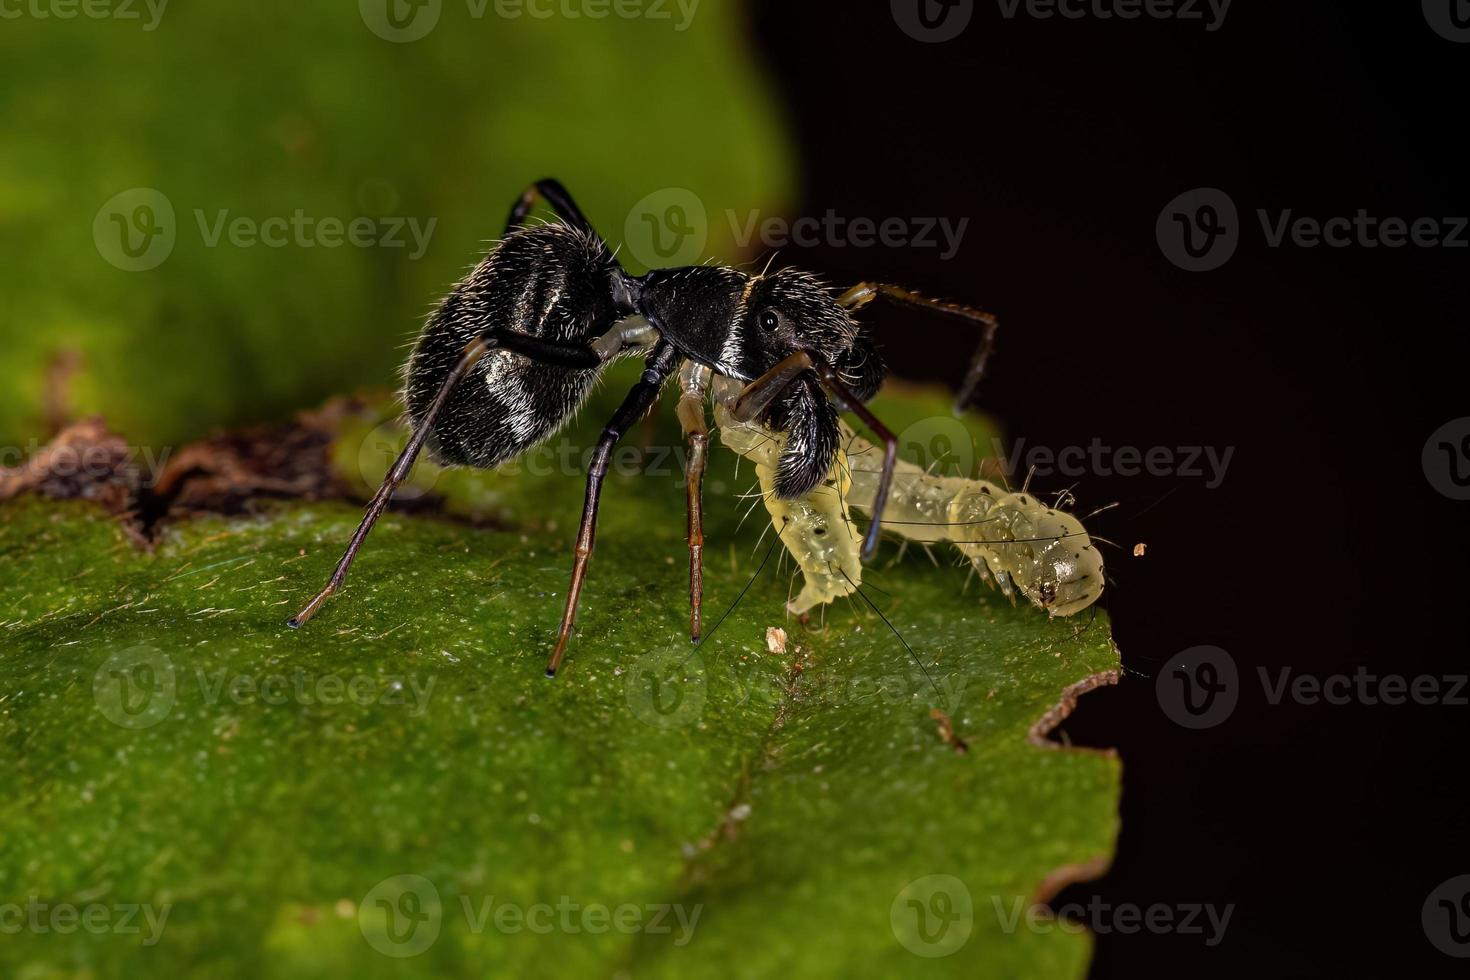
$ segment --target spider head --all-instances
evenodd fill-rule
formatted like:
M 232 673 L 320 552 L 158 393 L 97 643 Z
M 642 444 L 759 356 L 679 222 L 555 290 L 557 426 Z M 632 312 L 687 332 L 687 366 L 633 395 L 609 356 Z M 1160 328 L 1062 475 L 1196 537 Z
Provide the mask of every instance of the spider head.
M 839 305 L 818 277 L 792 268 L 755 275 L 724 267 L 701 266 L 651 271 L 641 280 L 640 312 L 685 355 L 706 364 L 722 375 L 744 381 L 754 380 L 789 355 L 803 350 L 823 358 L 840 372 L 858 397 L 865 401 L 875 393 L 883 378 L 883 364 L 872 344 L 848 311 Z

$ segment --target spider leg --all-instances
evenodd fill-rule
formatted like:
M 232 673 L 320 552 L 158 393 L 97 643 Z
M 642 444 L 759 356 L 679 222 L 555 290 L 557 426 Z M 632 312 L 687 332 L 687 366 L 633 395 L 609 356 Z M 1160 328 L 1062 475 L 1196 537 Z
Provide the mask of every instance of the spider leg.
M 591 457 L 583 513 L 574 554 L 574 563 L 564 611 L 557 639 L 546 668 L 547 677 L 554 677 L 565 655 L 594 543 L 601 488 L 608 469 L 614 447 L 623 434 L 641 418 L 655 402 L 662 385 L 680 360 L 674 347 L 666 341 L 660 341 L 645 361 L 645 370 L 611 420 L 607 423 Z
M 513 204 L 508 215 L 505 231 L 506 235 L 521 226 L 538 201 L 544 200 L 558 216 L 571 226 L 602 241 L 564 186 L 555 179 L 545 178 L 528 187 Z
M 993 349 L 998 320 L 994 315 L 973 307 L 930 298 L 893 284 L 874 282 L 862 282 L 847 290 L 837 298 L 838 305 L 850 310 L 857 309 L 880 297 L 897 305 L 926 310 L 964 319 L 981 327 L 981 341 L 971 361 L 955 401 L 955 412 L 962 412 L 972 401 Z
M 784 358 L 764 374 L 746 386 L 735 400 L 731 412 L 736 419 L 747 422 L 755 418 L 798 377 L 807 371 L 812 371 L 840 409 L 853 412 L 884 445 L 884 459 L 870 514 L 870 525 L 863 545 L 862 560 L 869 561 L 876 552 L 881 531 L 881 517 L 890 490 L 897 457 L 898 439 L 850 390 L 833 367 L 819 355 L 806 351 L 799 351 Z
M 898 449 L 898 438 L 846 386 L 835 369 L 820 357 L 813 357 L 814 365 L 819 379 L 840 407 L 855 414 L 884 445 L 884 458 L 870 513 L 870 522 L 861 557 L 864 562 L 870 561 L 876 553 L 881 532 L 882 514 L 891 489 Z
M 690 598 L 691 616 L 691 640 L 697 642 L 701 636 L 702 579 L 702 555 L 704 540 L 702 525 L 702 486 L 709 438 L 704 403 L 710 385 L 712 373 L 709 368 L 689 360 L 680 372 L 681 395 L 677 408 L 678 418 L 688 443 L 688 453 L 685 469 L 687 495 Z
M 407 478 L 428 434 L 454 387 L 493 345 L 481 337 L 467 345 L 460 359 L 443 383 L 427 410 L 422 424 L 412 435 L 369 504 L 365 514 L 325 587 L 287 622 L 292 629 L 298 628 L 311 619 L 321 607 L 344 583 L 349 569 L 366 538 L 388 504 L 395 490 Z
M 799 351 L 784 358 L 759 377 L 747 384 L 730 407 L 731 416 L 739 422 L 748 423 L 761 415 L 771 403 L 785 391 L 796 378 L 805 372 L 813 369 L 814 364 L 812 355 L 804 351 Z
M 596 344 L 567 344 L 506 331 L 481 336 L 468 345 L 432 400 L 418 428 L 414 431 L 367 507 L 365 514 L 325 587 L 287 622 L 291 628 L 299 628 L 312 618 L 326 601 L 343 586 L 349 569 L 371 530 L 386 509 L 395 491 L 409 475 L 426 439 L 455 386 L 466 376 L 486 353 L 495 349 L 507 349 L 541 362 L 573 368 L 596 367 L 605 360 Z M 617 345 L 604 345 L 615 351 Z

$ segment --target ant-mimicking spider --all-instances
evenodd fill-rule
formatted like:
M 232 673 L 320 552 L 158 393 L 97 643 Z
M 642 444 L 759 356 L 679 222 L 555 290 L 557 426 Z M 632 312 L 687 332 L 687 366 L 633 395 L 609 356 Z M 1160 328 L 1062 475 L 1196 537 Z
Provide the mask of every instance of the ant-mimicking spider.
M 601 491 L 615 444 L 654 405 L 667 378 L 679 372 L 678 418 L 689 445 L 686 467 L 692 639 L 700 639 L 702 593 L 702 483 L 708 439 L 704 401 L 713 393 L 723 440 L 733 444 L 741 433 L 762 435 L 766 456 L 745 438 L 743 452 L 767 467 L 768 503 L 812 499 L 844 452 L 839 409 L 853 412 L 883 444 L 881 471 L 856 503 L 871 514 L 860 558 L 867 562 L 876 550 L 897 461 L 897 438 L 864 405 L 877 393 L 886 372 L 881 356 L 851 314 L 876 298 L 960 318 L 980 327 L 980 341 L 956 401 L 957 412 L 968 404 L 984 370 L 998 322 L 992 315 L 970 307 L 923 297 L 896 285 L 864 281 L 834 297 L 815 276 L 791 268 L 756 275 L 715 265 L 652 270 L 641 276 L 629 275 L 559 182 L 547 178 L 529 187 L 512 206 L 503 238 L 430 317 L 405 368 L 404 399 L 413 433 L 377 492 L 325 588 L 288 622 L 294 629 L 308 621 L 341 586 L 362 544 L 424 446 L 443 464 L 494 467 L 553 435 L 582 406 L 606 365 L 622 356 L 645 354 L 644 372 L 605 427 L 590 458 L 584 506 L 564 612 L 546 673 L 555 676 L 570 638 L 593 547 Z M 931 534 L 922 540 L 955 540 L 985 572 L 984 558 L 1008 595 L 1010 577 L 1038 605 L 1064 615 L 1078 602 L 1079 589 L 1059 595 L 1058 589 L 1091 577 L 1089 567 L 1078 571 L 1077 554 L 1091 548 L 1074 517 L 1041 508 L 1023 495 L 1006 509 L 987 483 L 963 480 L 960 488 L 940 488 L 945 500 L 974 497 L 984 520 L 958 523 L 997 525 L 1004 545 L 1043 540 L 1023 569 L 989 538 Z M 940 486 L 935 478 L 905 471 L 902 502 Z M 561 221 L 527 226 L 526 220 L 538 200 L 548 204 Z M 1049 520 L 1044 537 L 1026 532 Z

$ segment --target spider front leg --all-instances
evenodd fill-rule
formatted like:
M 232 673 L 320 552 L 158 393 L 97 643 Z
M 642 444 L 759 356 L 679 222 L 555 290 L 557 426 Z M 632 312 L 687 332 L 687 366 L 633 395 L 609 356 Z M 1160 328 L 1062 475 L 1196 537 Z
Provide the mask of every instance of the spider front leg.
M 604 430 L 593 452 L 589 467 L 583 513 L 575 549 L 572 574 L 558 636 L 546 669 L 546 676 L 554 677 L 563 659 L 574 625 L 576 613 L 594 543 L 601 488 L 610 464 L 612 452 L 622 435 L 642 418 L 657 399 L 660 389 L 679 361 L 675 348 L 666 341 L 660 341 L 646 359 L 644 372 Z
M 890 490 L 897 457 L 898 441 L 896 435 L 871 413 L 858 397 L 852 393 L 835 369 L 820 355 L 806 351 L 799 351 L 784 358 L 764 374 L 750 383 L 735 400 L 730 412 L 739 421 L 748 422 L 760 416 L 777 397 L 808 371 L 812 372 L 839 408 L 854 413 L 884 445 L 884 459 L 870 514 L 871 521 L 863 546 L 862 561 L 869 561 L 875 555 L 880 538 L 882 513 Z
M 687 493 L 690 600 L 691 614 L 691 640 L 697 643 L 701 634 L 702 581 L 702 553 L 704 541 L 702 526 L 702 487 L 708 444 L 708 433 L 705 410 L 705 399 L 711 383 L 712 373 L 709 368 L 688 360 L 679 375 L 681 394 L 676 412 L 688 444 L 685 472 Z
M 509 233 L 523 224 L 538 201 L 545 201 L 556 214 L 569 225 L 602 241 L 597 233 L 564 186 L 555 179 L 545 178 L 528 187 L 512 205 L 506 223 L 505 234 Z
M 962 412 L 972 401 L 993 349 L 998 320 L 993 314 L 969 306 L 928 298 L 898 285 L 875 282 L 864 282 L 851 287 L 837 298 L 838 305 L 846 309 L 855 310 L 880 297 L 897 305 L 926 310 L 963 319 L 981 327 L 981 340 L 973 356 L 955 401 L 955 412 Z

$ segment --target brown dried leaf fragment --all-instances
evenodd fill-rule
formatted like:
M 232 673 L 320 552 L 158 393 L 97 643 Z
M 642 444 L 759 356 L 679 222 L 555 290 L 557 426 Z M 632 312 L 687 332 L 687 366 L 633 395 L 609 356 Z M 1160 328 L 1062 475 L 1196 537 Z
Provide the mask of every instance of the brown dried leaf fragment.
M 942 741 L 953 748 L 958 753 L 963 754 L 968 751 L 968 743 L 955 732 L 952 722 L 948 715 L 937 707 L 930 710 L 930 715 L 938 724 L 939 734 Z

